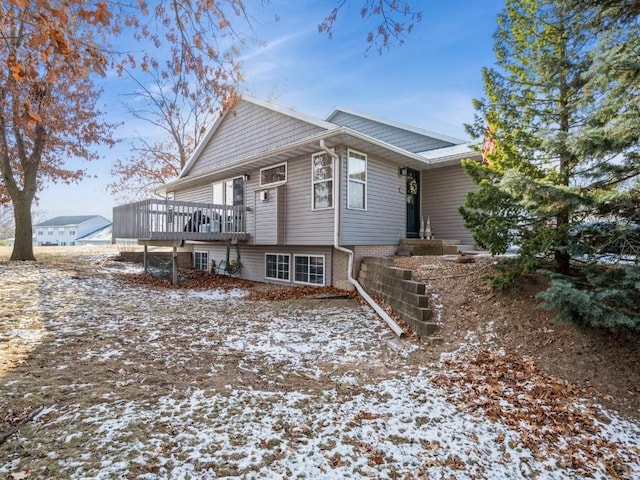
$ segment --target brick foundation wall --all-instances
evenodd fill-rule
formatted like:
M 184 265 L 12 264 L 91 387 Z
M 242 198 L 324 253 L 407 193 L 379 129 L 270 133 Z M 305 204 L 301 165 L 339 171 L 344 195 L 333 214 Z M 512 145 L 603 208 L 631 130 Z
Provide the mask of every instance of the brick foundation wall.
M 334 248 L 332 251 L 332 286 L 345 290 L 350 291 L 354 290 L 355 288 L 348 280 L 348 266 L 349 256 L 348 254 Z
M 366 257 L 390 257 L 395 255 L 398 249 L 398 245 L 371 245 L 367 246 L 356 246 L 353 248 L 354 254 L 354 273 L 353 271 L 354 278 L 358 278 L 362 259 Z

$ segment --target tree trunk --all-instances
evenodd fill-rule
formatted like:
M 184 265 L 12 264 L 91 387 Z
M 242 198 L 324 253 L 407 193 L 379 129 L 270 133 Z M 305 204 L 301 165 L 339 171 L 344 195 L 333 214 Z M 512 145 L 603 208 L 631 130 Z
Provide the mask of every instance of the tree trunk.
M 555 257 L 556 269 L 557 273 L 564 275 L 570 275 L 570 263 L 571 257 L 569 253 L 559 251 L 555 251 Z
M 33 251 L 33 233 L 31 209 L 31 203 L 25 194 L 16 196 L 20 198 L 13 198 L 15 225 L 15 239 L 12 253 L 10 261 L 36 261 Z

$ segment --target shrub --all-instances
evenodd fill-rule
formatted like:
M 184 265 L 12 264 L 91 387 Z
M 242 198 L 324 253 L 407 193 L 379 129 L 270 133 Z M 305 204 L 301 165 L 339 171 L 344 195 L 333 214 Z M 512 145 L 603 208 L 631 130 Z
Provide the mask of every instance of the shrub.
M 538 294 L 544 301 L 543 306 L 559 310 L 558 319 L 585 326 L 615 330 L 622 329 L 640 330 L 640 265 L 617 265 L 613 266 L 591 265 L 577 276 L 567 276 L 547 271 L 543 272 L 550 276 L 550 284 L 547 290 Z

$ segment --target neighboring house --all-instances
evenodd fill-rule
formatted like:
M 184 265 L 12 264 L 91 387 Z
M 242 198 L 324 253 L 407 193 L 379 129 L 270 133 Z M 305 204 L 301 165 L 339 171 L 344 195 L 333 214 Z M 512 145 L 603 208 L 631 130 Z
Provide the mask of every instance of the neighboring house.
M 35 244 L 40 246 L 47 245 L 56 245 L 63 246 L 79 244 L 79 241 L 85 237 L 95 234 L 112 225 L 105 217 L 94 215 L 89 216 L 61 216 L 39 223 L 34 226 L 34 231 L 36 240 Z
M 287 284 L 331 285 L 348 289 L 349 250 L 354 253 L 355 261 L 351 266 L 355 274 L 362 256 L 395 254 L 401 239 L 419 237 L 422 219 L 429 219 L 434 238 L 457 240 L 468 245 L 474 243 L 457 210 L 467 192 L 475 187 L 460 165 L 461 159 L 476 156 L 461 140 L 337 107 L 324 121 L 256 99 L 243 98 L 233 109 L 216 120 L 177 179 L 163 187 L 164 200 L 148 200 L 114 208 L 114 238 L 135 238 L 145 245 L 183 246 L 192 249 L 195 267 L 239 274 L 242 278 Z
M 102 245 L 108 245 L 112 244 L 112 226 L 110 223 L 109 225 L 95 232 L 89 234 L 76 240 L 76 245 L 91 245 L 95 246 Z

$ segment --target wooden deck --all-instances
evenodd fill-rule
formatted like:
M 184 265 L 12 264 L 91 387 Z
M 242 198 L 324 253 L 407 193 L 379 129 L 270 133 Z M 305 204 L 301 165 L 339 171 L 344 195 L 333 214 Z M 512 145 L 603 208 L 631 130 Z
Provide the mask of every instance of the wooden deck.
M 150 199 L 119 206 L 113 209 L 113 237 L 118 238 L 151 241 L 240 241 L 247 240 L 249 236 L 245 229 L 245 210 L 244 205 L 237 205 L 233 206 L 204 203 L 157 199 Z

